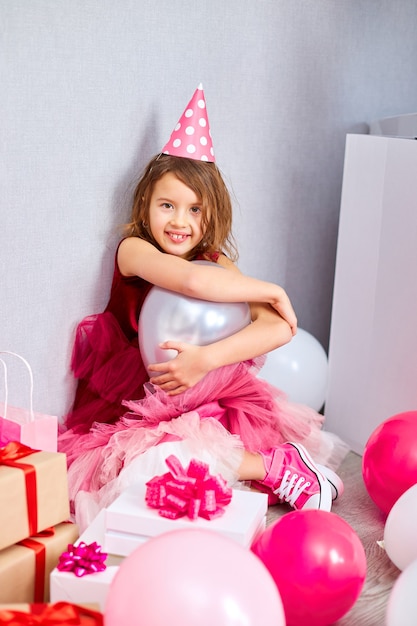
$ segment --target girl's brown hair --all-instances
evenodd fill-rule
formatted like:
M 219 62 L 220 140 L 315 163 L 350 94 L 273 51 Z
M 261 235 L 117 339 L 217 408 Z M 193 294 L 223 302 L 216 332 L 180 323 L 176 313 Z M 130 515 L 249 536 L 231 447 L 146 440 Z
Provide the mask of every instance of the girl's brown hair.
M 220 172 L 215 163 L 200 161 L 181 157 L 159 154 L 150 161 L 135 189 L 130 222 L 125 226 L 124 231 L 125 236 L 136 236 L 146 240 L 159 248 L 147 226 L 150 201 L 155 183 L 168 172 L 172 173 L 183 183 L 193 190 L 202 203 L 202 214 L 204 237 L 195 249 L 190 252 L 190 259 L 198 255 L 209 255 L 216 252 L 223 252 L 233 260 L 237 259 L 237 250 L 232 233 L 232 207 L 230 195 Z

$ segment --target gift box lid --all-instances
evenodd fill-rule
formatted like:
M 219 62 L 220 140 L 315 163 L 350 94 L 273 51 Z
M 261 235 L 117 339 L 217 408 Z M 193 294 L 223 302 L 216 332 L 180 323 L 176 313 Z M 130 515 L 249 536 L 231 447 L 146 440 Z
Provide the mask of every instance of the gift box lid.
M 232 499 L 222 516 L 209 520 L 198 517 L 195 521 L 185 516 L 174 520 L 165 518 L 159 515 L 156 509 L 149 508 L 145 502 L 146 480 L 144 479 L 123 492 L 105 511 L 105 530 L 122 532 L 151 537 L 171 530 L 196 527 L 219 532 L 245 546 L 249 545 L 253 536 L 267 512 L 268 499 L 266 494 L 247 490 L 233 489 Z

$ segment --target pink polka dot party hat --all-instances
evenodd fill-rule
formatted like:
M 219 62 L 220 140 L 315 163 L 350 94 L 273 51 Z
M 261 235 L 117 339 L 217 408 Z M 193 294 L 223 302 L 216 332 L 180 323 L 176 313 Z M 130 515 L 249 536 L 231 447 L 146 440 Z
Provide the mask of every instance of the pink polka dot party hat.
M 200 84 L 191 99 L 184 111 L 172 133 L 169 140 L 163 148 L 161 152 L 169 155 L 190 158 L 196 160 L 215 162 L 214 153 L 207 114 L 206 103 L 202 84 Z

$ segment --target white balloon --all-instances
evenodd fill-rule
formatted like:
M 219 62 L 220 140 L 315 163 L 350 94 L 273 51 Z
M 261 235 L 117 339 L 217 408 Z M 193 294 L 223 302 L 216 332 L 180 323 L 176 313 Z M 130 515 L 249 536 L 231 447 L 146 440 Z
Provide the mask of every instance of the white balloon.
M 386 626 L 415 626 L 417 622 L 416 618 L 417 614 L 417 560 L 413 560 L 399 576 L 394 584 L 388 599 L 386 614 Z
M 384 530 L 384 546 L 389 558 L 399 569 L 403 570 L 412 562 L 417 558 L 417 483 L 403 493 L 394 504 L 389 513 L 386 520 Z
M 176 350 L 164 350 L 159 348 L 159 344 L 168 340 L 184 342 L 195 345 L 208 345 L 234 334 L 246 326 L 251 322 L 250 309 L 247 303 L 210 302 L 185 296 L 174 292 L 157 287 L 152 287 L 144 301 L 138 323 L 138 334 L 140 351 L 146 368 L 151 364 L 168 361 L 177 355 Z M 213 280 L 216 280 L 215 271 L 226 271 L 218 264 L 205 261 L 195 261 L 195 263 L 210 265 L 214 268 Z
M 326 352 L 318 340 L 305 330 L 299 328 L 296 334 L 289 343 L 284 345 L 279 348 L 268 353 L 266 362 L 258 376 L 286 393 L 290 401 L 307 405 L 318 411 L 323 407 L 326 396 L 328 377 L 328 360 Z

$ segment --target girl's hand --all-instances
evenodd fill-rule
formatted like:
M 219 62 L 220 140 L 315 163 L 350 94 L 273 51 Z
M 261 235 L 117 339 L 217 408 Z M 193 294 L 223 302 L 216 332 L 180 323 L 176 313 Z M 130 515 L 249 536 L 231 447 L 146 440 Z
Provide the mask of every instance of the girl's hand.
M 165 349 L 175 350 L 179 353 L 175 358 L 169 361 L 161 363 L 148 365 L 148 369 L 156 373 L 150 379 L 151 383 L 159 387 L 169 395 L 177 395 L 192 387 L 200 381 L 210 370 L 209 364 L 204 359 L 205 352 L 203 347 L 175 341 L 168 341 L 159 345 L 160 348 Z
M 285 291 L 283 289 L 281 296 L 279 300 L 272 304 L 273 307 L 279 314 L 289 325 L 293 336 L 297 333 L 297 319 L 296 315 L 289 298 Z

